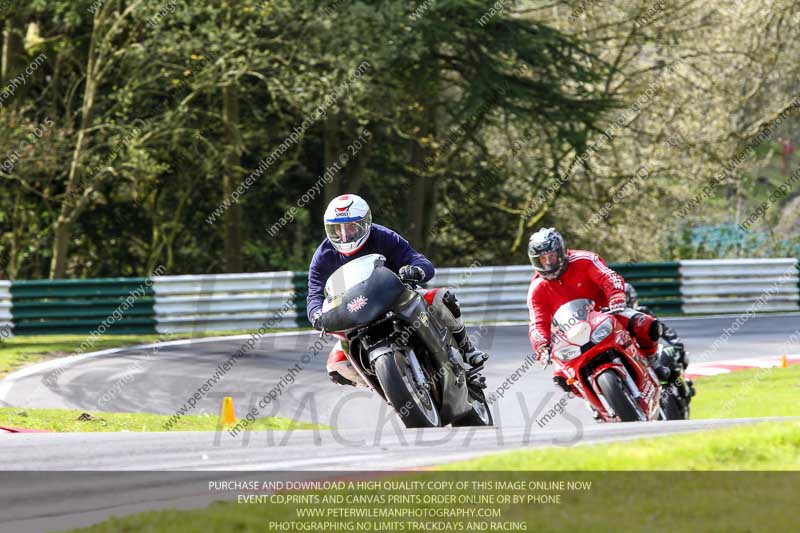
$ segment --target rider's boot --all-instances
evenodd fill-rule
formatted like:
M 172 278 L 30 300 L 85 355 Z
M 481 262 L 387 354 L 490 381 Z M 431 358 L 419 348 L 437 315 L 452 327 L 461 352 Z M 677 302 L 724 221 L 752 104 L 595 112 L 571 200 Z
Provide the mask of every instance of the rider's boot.
M 488 360 L 489 355 L 474 346 L 467 335 L 466 329 L 463 320 L 459 303 L 453 291 L 449 289 L 445 289 L 436 292 L 434 296 L 429 303 L 435 311 L 445 323 L 452 334 L 466 362 L 471 366 L 475 368 L 479 368 Z
M 673 373 L 669 367 L 661 364 L 660 356 L 661 352 L 661 346 L 655 353 L 647 356 L 647 359 L 654 372 L 660 381 L 668 381 L 673 375 Z
M 684 378 L 684 381 L 688 390 L 688 398 L 690 399 L 696 394 L 696 390 L 693 386 L 693 381 L 690 379 Z
M 467 335 L 465 326 L 462 323 L 460 328 L 452 333 L 466 362 L 473 367 L 478 367 L 483 365 L 489 357 L 489 355 L 476 347 L 472 343 Z

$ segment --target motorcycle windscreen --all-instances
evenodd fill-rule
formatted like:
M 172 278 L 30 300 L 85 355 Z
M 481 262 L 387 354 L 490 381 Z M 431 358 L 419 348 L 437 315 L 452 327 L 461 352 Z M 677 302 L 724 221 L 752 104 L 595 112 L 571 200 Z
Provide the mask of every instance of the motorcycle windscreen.
M 384 265 L 386 258 L 380 254 L 370 254 L 350 261 L 339 268 L 328 278 L 325 285 L 324 294 L 327 300 L 332 300 L 336 297 L 342 295 L 350 289 L 360 283 L 366 280 L 371 276 L 375 269 Z
M 388 312 L 397 298 L 404 292 L 405 287 L 396 274 L 382 265 L 372 269 L 369 277 L 352 285 L 346 290 L 327 300 L 323 306 L 322 322 L 327 331 L 346 331 L 360 326 L 367 325 Z
M 589 315 L 595 308 L 595 302 L 590 299 L 576 299 L 561 305 L 553 316 L 551 323 L 551 330 L 558 333 L 565 334 L 577 325 L 587 321 Z

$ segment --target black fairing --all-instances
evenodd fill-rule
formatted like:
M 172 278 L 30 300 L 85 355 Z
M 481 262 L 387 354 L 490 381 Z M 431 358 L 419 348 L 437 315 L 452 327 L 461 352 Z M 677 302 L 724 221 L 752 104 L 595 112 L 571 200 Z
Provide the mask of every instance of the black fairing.
M 471 410 L 466 384 L 463 378 L 463 370 L 461 380 L 456 374 L 448 356 L 448 350 L 457 350 L 451 335 L 447 329 L 429 310 L 424 300 L 416 292 L 408 290 L 394 305 L 394 312 L 407 324 L 413 324 L 415 333 L 419 340 L 424 343 L 431 357 L 431 363 L 442 394 L 439 412 L 444 424 L 449 423 L 467 413 Z M 420 318 L 424 315 L 425 319 Z
M 353 340 L 351 347 L 357 355 L 353 360 L 363 371 L 368 369 L 370 353 L 361 354 L 361 341 L 354 340 L 364 335 L 369 336 L 375 324 L 389 312 L 394 313 L 391 319 L 397 331 L 408 330 L 414 333 L 410 345 L 416 348 L 424 347 L 434 379 L 441 394 L 439 412 L 444 425 L 466 414 L 472 409 L 463 371 L 460 367 L 456 370 L 451 362 L 450 353 L 458 354 L 457 348 L 450 332 L 430 311 L 425 301 L 417 292 L 406 287 L 391 270 L 381 266 L 376 268 L 368 279 L 354 286 L 343 294 L 337 306 L 323 313 L 322 322 L 326 331 L 349 332 L 364 327 Z M 395 341 L 388 337 L 371 346 L 370 350 L 378 350 Z M 348 305 L 364 298 L 367 302 L 359 309 L 350 312 Z M 380 386 L 368 371 L 363 376 L 379 390 Z M 418 356 L 423 354 L 417 349 Z
M 391 309 L 393 303 L 406 288 L 395 273 L 384 267 L 377 267 L 368 279 L 356 285 L 344 293 L 341 303 L 336 307 L 322 314 L 322 322 L 326 331 L 345 331 L 366 325 L 383 315 Z M 355 311 L 348 310 L 348 304 L 360 297 L 366 298 L 366 305 Z

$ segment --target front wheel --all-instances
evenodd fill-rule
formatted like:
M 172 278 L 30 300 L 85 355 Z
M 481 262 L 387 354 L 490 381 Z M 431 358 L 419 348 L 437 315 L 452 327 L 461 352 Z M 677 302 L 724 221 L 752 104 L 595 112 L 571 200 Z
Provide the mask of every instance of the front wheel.
M 689 418 L 689 407 L 686 405 L 669 390 L 665 390 L 662 396 L 661 405 L 665 420 L 683 420 Z
M 452 427 L 475 426 L 494 426 L 492 413 L 482 391 L 474 395 L 470 393 L 472 409 L 468 413 L 457 420 L 452 422 Z
M 620 378 L 617 373 L 612 370 L 605 370 L 597 379 L 597 383 L 605 398 L 622 422 L 630 422 L 644 420 L 643 414 L 635 399 L 631 395 Z
M 399 351 L 395 351 L 378 357 L 373 363 L 373 369 L 383 390 L 385 395 L 407 428 L 437 427 L 441 426 L 441 421 L 437 407 L 430 394 L 429 389 L 425 384 L 418 384 L 415 378 L 408 359 L 404 353 Z M 414 356 L 413 351 L 410 356 Z

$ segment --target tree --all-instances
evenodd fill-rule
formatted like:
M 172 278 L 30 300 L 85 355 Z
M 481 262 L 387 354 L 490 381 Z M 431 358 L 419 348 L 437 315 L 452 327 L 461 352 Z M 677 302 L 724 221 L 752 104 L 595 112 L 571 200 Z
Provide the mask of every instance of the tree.
M 80 121 L 77 131 L 66 183 L 65 194 L 53 229 L 54 237 L 50 274 L 51 279 L 64 277 L 68 252 L 74 223 L 85 209 L 102 176 L 102 172 L 87 175 L 82 162 L 90 142 L 90 136 L 94 130 L 111 126 L 106 124 L 95 125 L 96 103 L 98 87 L 104 83 L 112 65 L 131 43 L 132 32 L 126 27 L 134 10 L 142 4 L 142 0 L 135 0 L 127 4 L 109 0 L 99 6 L 94 15 L 89 49 L 86 61 L 85 82 L 80 113 Z

